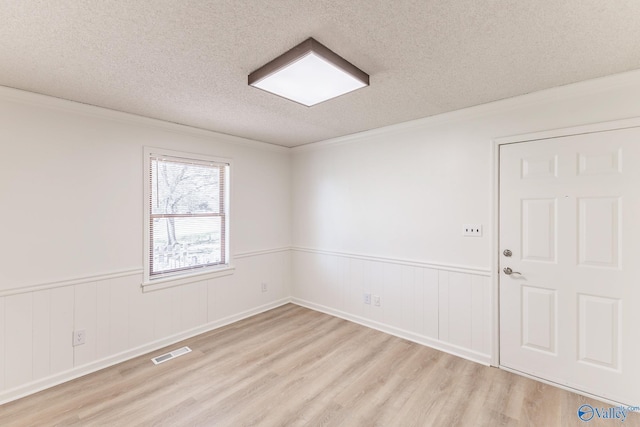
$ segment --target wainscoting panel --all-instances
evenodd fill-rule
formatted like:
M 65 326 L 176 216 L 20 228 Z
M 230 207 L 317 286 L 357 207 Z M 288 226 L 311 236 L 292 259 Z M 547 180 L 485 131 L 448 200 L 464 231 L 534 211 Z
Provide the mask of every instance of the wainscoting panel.
M 72 335 L 68 332 L 74 330 L 74 289 L 70 287 L 50 289 L 50 327 L 49 331 L 50 337 L 50 370 L 47 374 L 47 376 L 54 372 L 62 372 L 73 368 L 74 364 L 74 354 L 72 344 Z M 34 318 L 37 313 L 34 310 Z
M 290 301 L 291 259 L 289 247 L 239 254 L 235 260 L 235 274 L 193 282 L 183 285 L 142 293 L 141 286 L 143 279 L 142 270 L 131 270 L 49 284 L 41 284 L 23 290 L 7 290 L 0 297 L 0 404 L 142 354 L 150 352 L 181 340 L 283 304 Z M 85 330 L 86 344 L 73 347 L 72 338 L 74 330 Z M 267 283 L 267 292 L 262 292 L 261 283 Z
M 5 298 L 5 316 L 4 320 L 5 334 L 5 387 L 10 388 L 33 381 L 33 296 L 31 292 L 24 294 L 12 295 Z
M 5 381 L 5 373 L 6 359 L 5 355 L 6 347 L 6 338 L 5 323 L 6 316 L 5 303 L 6 297 L 0 297 L 0 390 L 4 390 L 6 382 Z
M 491 308 L 491 289 L 490 272 L 475 268 L 469 268 L 467 273 L 462 266 L 433 265 L 406 260 L 386 259 L 357 254 L 334 253 L 304 248 L 293 248 L 292 293 L 294 302 L 338 316 L 487 364 L 491 361 L 491 339 L 492 335 Z M 371 304 L 365 304 L 364 293 L 372 294 Z M 381 304 L 376 305 L 377 296 Z
M 86 344 L 74 348 L 74 364 L 81 366 L 97 359 L 97 317 L 96 313 L 98 297 L 97 292 L 98 282 L 89 282 L 74 286 L 74 308 L 75 324 L 80 328 L 84 328 L 86 332 Z
M 38 379 L 46 377 L 50 374 L 50 367 L 53 362 L 52 358 L 51 339 L 52 332 L 50 323 L 52 302 L 51 301 L 51 290 L 34 293 L 32 297 L 33 309 L 33 360 L 32 365 L 33 369 L 32 374 L 33 379 Z M 73 362 L 73 355 L 69 360 Z

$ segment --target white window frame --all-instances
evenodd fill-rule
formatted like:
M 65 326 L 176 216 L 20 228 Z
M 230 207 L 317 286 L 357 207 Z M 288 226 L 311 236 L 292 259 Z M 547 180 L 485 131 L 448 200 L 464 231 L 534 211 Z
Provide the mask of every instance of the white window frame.
M 144 221 L 143 227 L 144 233 L 144 274 L 142 286 L 143 291 L 162 289 L 222 276 L 232 275 L 235 269 L 232 264 L 230 207 L 231 203 L 231 185 L 233 169 L 231 159 L 192 153 L 183 152 L 151 147 L 144 147 L 143 199 Z M 226 188 L 225 213 L 225 257 L 226 263 L 222 265 L 202 267 L 196 269 L 173 272 L 154 277 L 150 275 L 151 252 L 151 234 L 150 230 L 151 220 L 150 201 L 152 194 L 149 178 L 151 169 L 151 158 L 157 156 L 165 156 L 171 158 L 184 159 L 195 163 L 202 162 L 225 163 L 229 165 L 229 172 L 225 184 Z

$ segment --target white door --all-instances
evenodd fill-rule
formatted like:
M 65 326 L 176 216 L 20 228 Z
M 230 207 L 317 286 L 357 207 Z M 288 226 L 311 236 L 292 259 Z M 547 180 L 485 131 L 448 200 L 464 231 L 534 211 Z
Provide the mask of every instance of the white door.
M 640 127 L 509 144 L 500 146 L 500 360 L 503 366 L 628 405 L 640 405 Z

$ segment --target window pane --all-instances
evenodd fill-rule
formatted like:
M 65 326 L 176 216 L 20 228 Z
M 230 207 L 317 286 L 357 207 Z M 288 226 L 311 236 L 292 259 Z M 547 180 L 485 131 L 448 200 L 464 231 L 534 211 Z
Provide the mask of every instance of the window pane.
M 204 218 L 167 218 L 153 219 L 152 232 L 152 269 L 151 274 L 156 274 L 173 270 L 222 263 L 223 259 L 222 230 L 222 217 L 206 217 Z
M 220 181 L 220 167 L 214 166 L 182 163 L 174 161 L 151 159 L 152 175 L 152 214 L 177 214 L 200 213 L 219 213 Z

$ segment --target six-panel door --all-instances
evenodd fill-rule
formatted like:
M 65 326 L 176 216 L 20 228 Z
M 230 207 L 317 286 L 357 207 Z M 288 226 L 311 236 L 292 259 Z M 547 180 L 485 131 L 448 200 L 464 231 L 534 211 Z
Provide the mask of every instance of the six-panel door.
M 500 359 L 501 365 L 622 403 L 636 406 L 640 400 L 640 128 L 632 128 L 504 145 L 500 147 Z M 511 249 L 512 257 L 503 256 L 504 249 Z M 508 267 L 515 272 L 509 275 L 502 271 Z

